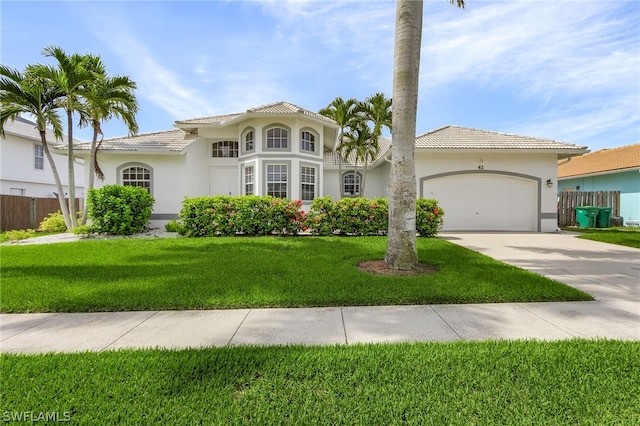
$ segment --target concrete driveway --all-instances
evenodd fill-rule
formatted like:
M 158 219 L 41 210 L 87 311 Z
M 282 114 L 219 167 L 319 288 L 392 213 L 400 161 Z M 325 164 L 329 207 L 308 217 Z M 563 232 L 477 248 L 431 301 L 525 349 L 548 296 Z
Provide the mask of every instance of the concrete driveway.
M 619 301 L 640 302 L 640 249 L 593 241 L 577 238 L 577 233 L 562 232 L 558 233 L 442 233 L 440 237 L 462 246 L 502 261 L 567 284 L 590 294 L 598 301 Z M 640 312 L 640 303 L 635 303 L 636 306 Z

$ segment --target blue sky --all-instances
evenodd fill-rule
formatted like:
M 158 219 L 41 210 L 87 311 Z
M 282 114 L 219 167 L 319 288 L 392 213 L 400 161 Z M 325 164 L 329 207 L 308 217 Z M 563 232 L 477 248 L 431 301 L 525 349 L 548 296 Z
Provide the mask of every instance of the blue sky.
M 394 1 L 271 0 L 255 1 L 1 1 L 0 6 L 1 27 L 0 62 L 21 71 L 27 64 L 52 62 L 39 54 L 46 45 L 58 45 L 68 52 L 100 54 L 111 75 L 129 75 L 138 85 L 140 132 L 172 129 L 175 120 L 244 111 L 249 108 L 283 100 L 317 112 L 337 96 L 362 99 L 378 91 L 392 96 L 393 39 L 395 8 Z M 545 138 L 589 146 L 591 150 L 640 143 L 640 1 L 563 0 L 467 0 L 466 10 L 457 9 L 444 0 L 425 0 L 417 134 L 450 124 Z M 126 135 L 126 128 L 114 121 L 105 126 L 106 138 Z M 75 137 L 89 140 L 89 132 L 76 132 Z

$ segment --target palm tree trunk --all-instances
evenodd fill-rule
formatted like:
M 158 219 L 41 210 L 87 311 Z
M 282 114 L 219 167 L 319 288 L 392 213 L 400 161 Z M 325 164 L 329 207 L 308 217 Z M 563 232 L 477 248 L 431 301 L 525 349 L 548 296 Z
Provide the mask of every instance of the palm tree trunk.
M 414 156 L 421 40 L 423 7 L 423 0 L 397 0 L 395 30 L 393 89 L 393 98 L 392 158 L 390 182 L 388 189 L 389 195 L 389 221 L 387 249 L 384 262 L 391 268 L 403 270 L 415 268 L 418 262 L 416 243 L 416 186 Z
M 71 226 L 67 226 L 70 231 L 77 226 L 77 212 L 75 198 L 75 182 L 74 165 L 73 132 L 72 110 L 70 108 L 67 110 L 68 140 L 68 173 L 69 189 L 68 193 L 69 197 L 68 204 L 69 202 L 69 214 L 71 221 Z
M 87 221 L 88 211 L 88 194 L 91 189 L 93 189 L 95 180 L 95 168 L 97 145 L 97 138 L 100 131 L 99 126 L 94 123 L 93 127 L 94 129 L 91 148 L 90 154 L 89 165 L 89 169 L 88 184 L 85 190 L 85 199 L 81 222 L 80 223 L 81 225 L 85 225 Z
M 59 202 L 61 213 L 63 216 L 66 225 L 68 229 L 72 229 L 72 221 L 71 221 L 67 203 L 66 202 L 64 193 L 64 189 L 61 182 L 55 161 L 49 149 L 48 144 L 46 138 L 46 130 L 39 131 L 44 152 L 49 162 L 57 189 L 57 197 Z

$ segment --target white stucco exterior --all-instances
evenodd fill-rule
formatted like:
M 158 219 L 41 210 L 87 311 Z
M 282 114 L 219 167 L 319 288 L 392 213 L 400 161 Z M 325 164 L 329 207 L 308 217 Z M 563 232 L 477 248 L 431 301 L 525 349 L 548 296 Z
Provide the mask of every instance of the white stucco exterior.
M 23 119 L 8 121 L 4 128 L 4 136 L 0 138 L 0 193 L 41 198 L 54 198 L 57 191 L 52 171 L 49 162 L 41 150 L 41 142 L 39 133 L 35 128 L 35 124 Z M 68 191 L 68 172 L 67 156 L 51 152 L 64 189 Z M 76 182 L 75 191 L 78 198 L 84 197 L 84 188 L 83 184 L 84 168 L 82 161 L 77 161 L 74 168 Z M 62 141 L 56 141 L 51 131 L 47 131 L 47 141 L 51 147 L 62 143 Z M 37 155 L 42 160 L 36 160 Z
M 319 196 L 341 197 L 339 170 L 334 153 L 338 127 L 334 122 L 288 103 L 279 103 L 248 110 L 244 113 L 175 122 L 176 130 L 104 141 L 99 157 L 106 180 L 96 182 L 96 187 L 112 183 L 123 184 L 123 171 L 131 167 L 142 167 L 151 175 L 150 190 L 156 201 L 151 224 L 158 227 L 178 215 L 183 198 L 214 195 L 269 195 L 274 188 L 286 188 L 282 194 L 290 199 L 302 199 L 304 211 L 309 209 L 312 198 Z M 550 232 L 557 230 L 557 158 L 583 153 L 587 148 L 553 141 L 452 126 L 447 126 L 416 138 L 416 183 L 419 197 L 439 199 L 445 212 L 444 230 L 484 230 Z M 390 173 L 391 142 L 387 139 L 378 157 L 367 167 L 364 196 L 369 198 L 386 197 Z M 286 147 L 273 147 L 273 132 L 268 146 L 266 133 L 275 128 L 284 130 L 287 136 Z M 353 173 L 354 164 L 345 159 L 342 173 Z M 301 140 L 312 135 L 313 151 Z M 281 186 L 267 183 L 275 177 L 285 183 Z M 88 159 L 88 150 L 80 148 L 77 155 Z M 358 172 L 364 177 L 363 165 L 359 163 Z

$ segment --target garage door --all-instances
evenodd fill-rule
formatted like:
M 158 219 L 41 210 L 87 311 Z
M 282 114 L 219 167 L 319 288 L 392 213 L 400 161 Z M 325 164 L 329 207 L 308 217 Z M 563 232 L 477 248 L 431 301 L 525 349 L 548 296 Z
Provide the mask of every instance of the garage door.
M 443 231 L 538 231 L 538 186 L 536 181 L 512 176 L 495 174 L 459 174 L 423 180 L 422 194 L 426 198 L 434 198 L 445 211 Z

